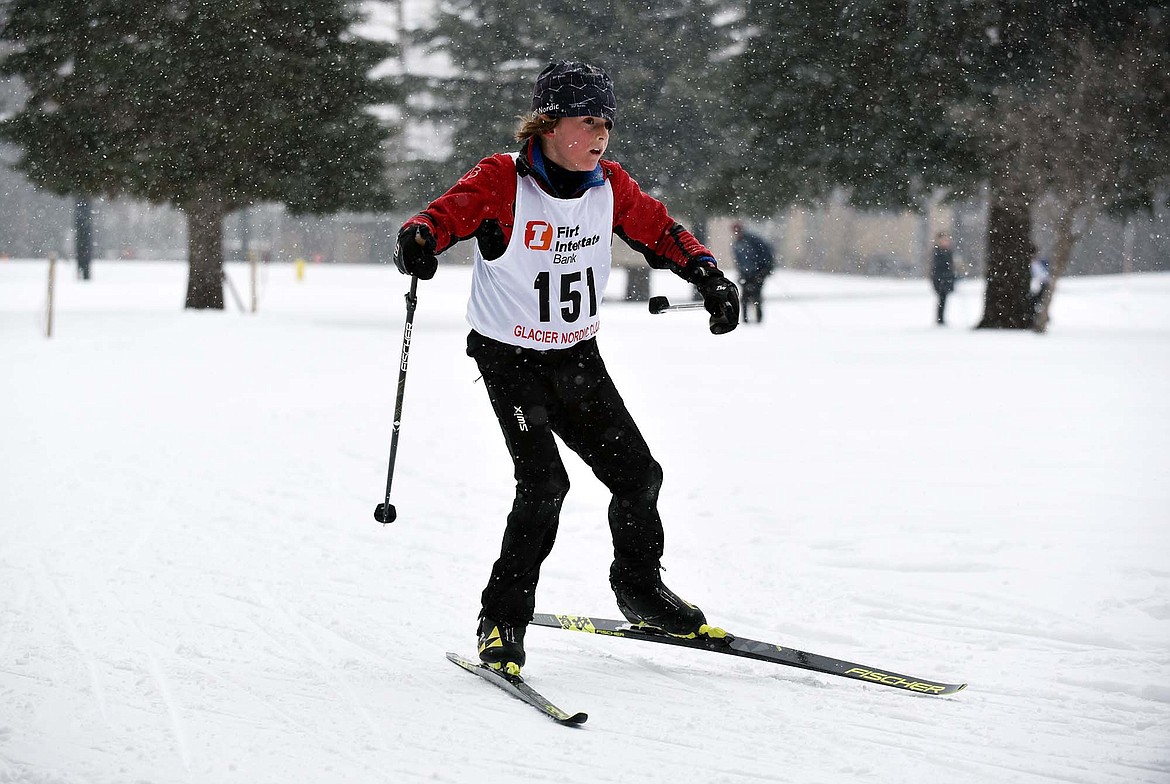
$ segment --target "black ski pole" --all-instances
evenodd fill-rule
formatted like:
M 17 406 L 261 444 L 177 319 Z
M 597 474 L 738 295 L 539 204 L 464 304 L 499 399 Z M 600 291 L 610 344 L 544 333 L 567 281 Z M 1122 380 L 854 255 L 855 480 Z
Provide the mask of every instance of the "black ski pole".
M 393 522 L 396 518 L 396 510 L 390 499 L 402 414 L 404 394 L 408 365 L 414 315 L 417 302 L 416 294 L 418 277 L 412 275 L 410 289 L 406 296 L 406 318 L 401 356 L 396 400 L 392 432 L 386 488 L 385 502 L 377 505 L 374 512 L 375 520 L 384 525 Z

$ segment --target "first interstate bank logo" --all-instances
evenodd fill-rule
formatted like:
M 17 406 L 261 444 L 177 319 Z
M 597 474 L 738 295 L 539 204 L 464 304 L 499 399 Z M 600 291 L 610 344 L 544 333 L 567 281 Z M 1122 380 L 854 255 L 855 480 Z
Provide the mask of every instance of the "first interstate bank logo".
M 553 225 L 543 221 L 529 221 L 526 225 L 524 238 L 525 246 L 531 250 L 540 251 L 546 251 L 551 248 L 554 231 Z
M 555 253 L 553 262 L 559 264 L 576 262 L 576 251 L 600 243 L 600 235 L 581 237 L 581 226 L 554 226 L 546 221 L 534 220 L 526 223 L 524 230 L 524 243 L 526 248 L 535 251 L 551 251 Z

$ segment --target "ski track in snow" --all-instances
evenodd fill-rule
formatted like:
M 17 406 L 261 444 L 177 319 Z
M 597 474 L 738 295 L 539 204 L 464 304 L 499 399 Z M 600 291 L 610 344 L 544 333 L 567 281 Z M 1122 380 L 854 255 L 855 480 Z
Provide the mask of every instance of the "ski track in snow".
M 0 262 L 0 345 L 11 372 L 0 376 L 0 482 L 7 513 L 0 525 L 0 784 L 463 782 L 778 782 L 1163 784 L 1170 781 L 1170 536 L 1170 275 L 1062 280 L 1050 336 L 987 334 L 929 325 L 933 301 L 926 283 L 781 272 L 768 281 L 767 323 L 713 339 L 700 313 L 648 316 L 639 305 L 606 304 L 602 346 L 609 367 L 665 470 L 662 510 L 667 529 L 666 581 L 731 632 L 909 674 L 971 683 L 963 693 L 936 699 L 756 661 L 535 627 L 528 632 L 529 682 L 563 709 L 590 713 L 582 729 L 567 730 L 445 661 L 444 650 L 473 654 L 477 603 L 510 503 L 511 469 L 474 366 L 462 353 L 468 270 L 445 267 L 421 288 L 394 495 L 400 519 L 383 528 L 369 518 L 382 493 L 403 313 L 404 280 L 389 268 L 310 266 L 305 283 L 272 266 L 258 316 L 181 312 L 183 264 L 99 262 L 88 285 L 59 275 L 57 336 L 37 335 L 45 272 L 42 262 Z M 605 492 L 574 456 L 565 455 L 572 483 L 555 550 L 544 567 L 537 609 L 613 617 Z M 963 281 L 948 308 L 953 323 L 974 322 L 981 311 L 979 284 Z M 685 286 L 655 272 L 656 292 L 685 300 Z
M 58 581 L 50 572 L 41 559 L 35 563 L 40 596 L 55 612 L 56 619 L 65 633 L 72 651 L 81 661 L 88 676 L 88 690 L 103 720 L 108 720 L 108 709 L 104 679 L 100 672 L 93 652 L 94 647 L 73 620 L 73 616 L 77 613 L 62 590 Z

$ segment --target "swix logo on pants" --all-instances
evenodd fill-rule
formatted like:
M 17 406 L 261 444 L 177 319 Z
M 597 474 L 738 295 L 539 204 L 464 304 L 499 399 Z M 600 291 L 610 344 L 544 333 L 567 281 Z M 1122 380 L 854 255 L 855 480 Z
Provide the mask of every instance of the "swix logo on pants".
M 544 251 L 551 248 L 553 236 L 553 227 L 548 222 L 536 220 L 528 222 L 525 227 L 525 246 L 531 250 L 540 251 Z

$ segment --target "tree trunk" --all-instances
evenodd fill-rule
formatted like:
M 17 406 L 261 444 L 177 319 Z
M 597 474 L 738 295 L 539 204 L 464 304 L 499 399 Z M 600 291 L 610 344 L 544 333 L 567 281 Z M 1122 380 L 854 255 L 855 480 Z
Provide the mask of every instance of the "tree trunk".
M 639 265 L 627 268 L 628 273 L 625 300 L 630 301 L 646 302 L 650 299 L 651 277 L 651 267 L 644 265 Z
M 218 194 L 202 190 L 195 198 L 183 205 L 183 210 L 187 215 L 188 231 L 189 273 L 185 309 L 224 309 L 223 284 L 223 221 L 227 211 L 222 199 Z
M 1029 200 L 1021 187 L 1013 183 L 1010 176 L 1000 176 L 991 182 L 990 206 L 987 234 L 985 309 L 977 328 L 1030 329 L 1033 320 L 1030 293 L 1030 264 L 1034 249 L 1031 239 L 1032 220 Z
M 1042 289 L 1039 295 L 1039 300 L 1036 305 L 1036 311 L 1034 317 L 1033 330 L 1038 333 L 1045 333 L 1049 322 L 1049 307 L 1054 294 L 1057 279 L 1054 274 L 1049 280 L 1048 284 Z
M 1074 223 L 1080 203 L 1065 205 L 1057 217 L 1054 229 L 1054 239 L 1049 269 L 1050 274 L 1048 284 L 1041 293 L 1040 299 L 1037 305 L 1033 328 L 1036 332 L 1045 333 L 1049 322 L 1049 307 L 1054 295 L 1056 284 L 1066 274 L 1071 258 L 1071 253 L 1081 234 L 1074 230 Z

